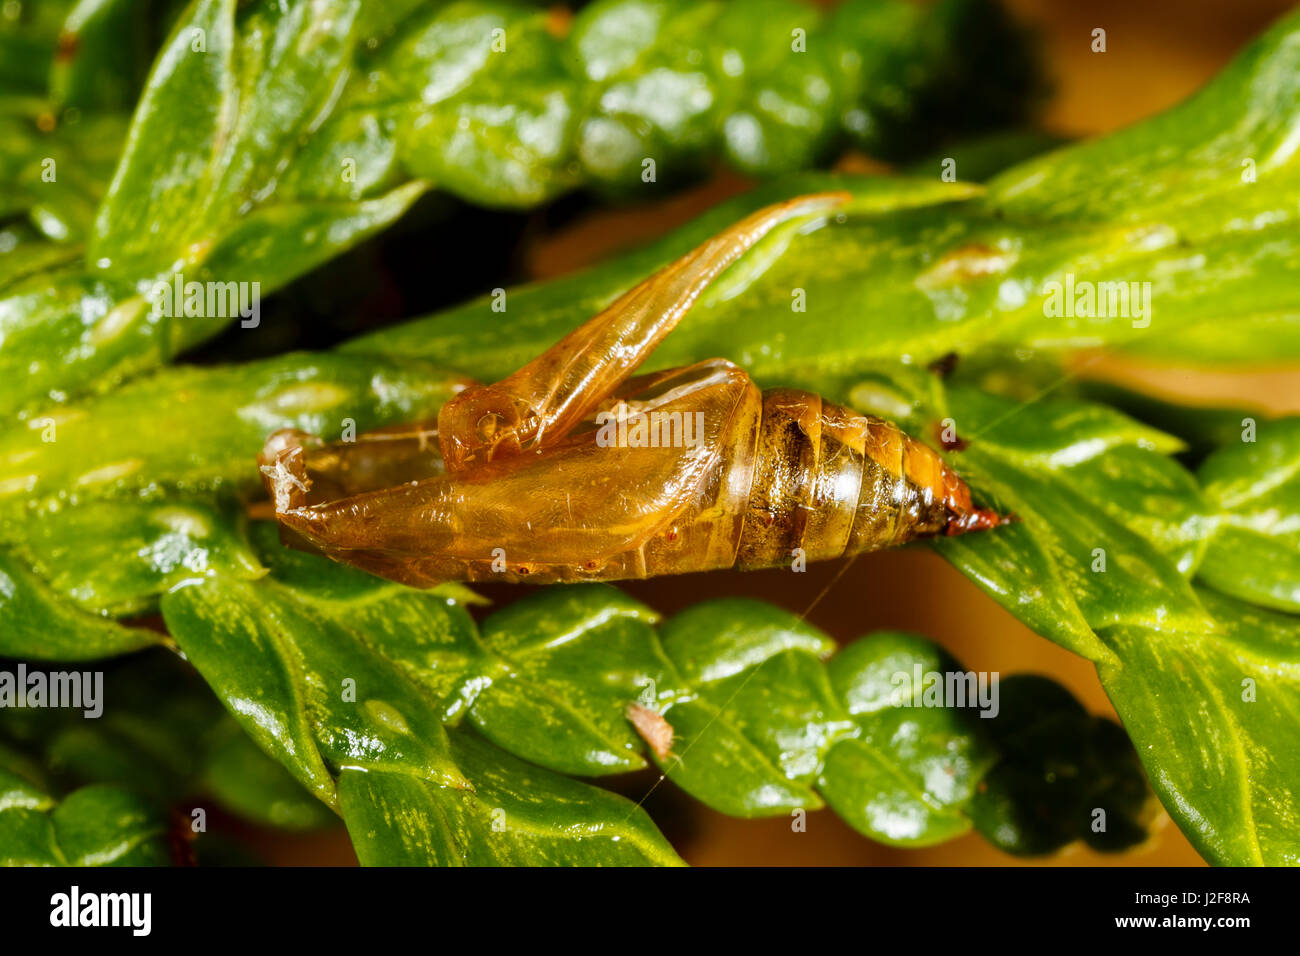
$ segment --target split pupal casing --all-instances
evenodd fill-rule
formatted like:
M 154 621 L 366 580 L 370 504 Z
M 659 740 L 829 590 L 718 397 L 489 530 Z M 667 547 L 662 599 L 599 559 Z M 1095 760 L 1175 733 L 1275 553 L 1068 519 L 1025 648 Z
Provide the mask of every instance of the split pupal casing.
M 755 569 L 828 559 L 896 546 L 925 536 L 962 533 L 1002 524 L 1003 517 L 972 505 L 969 489 L 935 452 L 890 423 L 825 401 L 817 394 L 784 388 L 761 392 L 747 380 L 718 443 L 689 452 L 701 465 L 681 471 L 692 482 L 684 505 L 671 513 L 640 512 L 639 502 L 628 513 L 637 515 L 645 536 L 629 540 L 622 529 L 595 527 L 585 505 L 591 494 L 626 494 L 630 478 L 619 478 L 637 459 L 638 449 L 602 449 L 600 454 L 621 454 L 598 473 L 599 487 L 573 488 L 577 500 L 562 512 L 589 545 L 513 558 L 531 549 L 526 539 L 550 529 L 529 523 L 514 530 L 523 538 L 472 540 L 473 512 L 453 519 L 453 525 L 425 524 L 427 512 L 402 510 L 431 491 L 445 501 L 456 480 L 444 474 L 419 481 L 413 474 L 429 468 L 423 441 L 369 442 L 378 460 L 370 462 L 361 448 L 325 444 L 295 431 L 273 435 L 261 459 L 267 486 L 291 543 L 311 545 L 334 558 L 421 588 L 450 580 L 543 583 L 615 580 L 730 568 Z M 306 506 L 308 489 L 334 503 L 336 517 L 317 524 Z M 393 478 L 410 475 L 410 482 L 361 488 L 377 477 Z M 605 550 L 597 542 L 602 535 L 628 543 Z M 332 521 L 348 524 L 327 535 Z M 491 543 L 510 558 L 498 561 Z

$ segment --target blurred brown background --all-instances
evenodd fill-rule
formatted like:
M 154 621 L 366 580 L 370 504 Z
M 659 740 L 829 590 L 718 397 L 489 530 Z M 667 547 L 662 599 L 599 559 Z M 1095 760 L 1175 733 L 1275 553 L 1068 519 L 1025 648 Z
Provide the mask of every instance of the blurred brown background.
M 793 576 L 781 570 L 747 574 L 727 572 L 643 582 L 627 589 L 666 614 L 707 598 L 741 595 L 772 601 L 799 613 L 817 601 L 808 619 L 843 643 L 878 628 L 902 628 L 940 640 L 967 668 L 1004 673 L 1041 672 L 1060 680 L 1095 713 L 1114 715 L 1090 664 L 1030 632 L 938 557 L 922 550 L 862 556 L 845 569 L 838 563 L 810 566 L 806 574 Z M 1044 116 L 1049 129 L 1074 136 L 1094 135 L 1131 123 L 1178 102 L 1215 74 L 1243 44 L 1293 4 L 1284 0 L 1003 0 L 1022 20 L 1036 27 L 1056 90 Z M 1164 814 L 1150 843 L 1137 851 L 1111 856 L 1075 847 L 1048 859 L 1022 861 L 995 850 L 975 834 L 923 851 L 893 849 L 863 839 L 828 810 L 808 815 L 807 833 L 792 833 L 787 817 L 755 822 L 731 819 L 707 810 L 663 782 L 644 804 L 688 862 L 702 865 L 1203 865 L 1198 855 Z M 664 232 L 748 184 L 737 177 L 724 176 L 667 203 L 594 214 L 555 234 L 534 239 L 524 255 L 530 272 L 537 277 L 563 273 Z M 1111 362 L 1102 366 L 1102 374 L 1135 380 L 1203 402 L 1242 399 L 1281 411 L 1300 412 L 1300 369 L 1278 367 L 1205 374 L 1183 369 L 1152 369 Z M 260 844 L 280 863 L 342 863 L 354 860 L 344 833 L 309 838 L 267 834 Z M 638 800 L 656 783 L 657 773 L 615 781 L 613 787 Z M 1091 30 L 1106 28 L 1108 50 L 1103 56 L 1090 52 Z M 512 591 L 492 589 L 492 598 L 509 602 Z

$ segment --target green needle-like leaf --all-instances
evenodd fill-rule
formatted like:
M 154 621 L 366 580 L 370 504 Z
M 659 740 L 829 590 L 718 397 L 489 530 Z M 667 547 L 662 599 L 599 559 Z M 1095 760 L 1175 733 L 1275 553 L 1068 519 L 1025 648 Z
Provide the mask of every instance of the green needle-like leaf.
M 160 48 L 123 141 L 120 115 L 81 116 L 80 107 L 116 103 L 136 81 L 131 47 L 153 49 L 152 31 L 132 31 L 133 13 L 119 0 L 78 4 L 63 24 L 47 101 L 36 91 L 0 103 L 0 130 L 8 133 L 0 161 L 0 216 L 23 214 L 53 240 L 88 239 L 72 261 L 0 287 L 0 411 L 28 413 L 163 364 L 239 319 L 246 329 L 260 323 L 260 298 L 394 222 L 434 184 L 480 203 L 531 206 L 587 179 L 602 179 L 623 190 L 656 181 L 659 163 L 666 178 L 695 166 L 703 151 L 724 152 L 749 171 L 768 175 L 812 163 L 841 126 L 860 129 L 885 82 L 899 83 L 910 94 L 890 96 L 900 126 L 877 137 L 907 152 L 907 139 L 934 132 L 921 117 L 951 110 L 978 129 L 1006 116 L 959 109 L 984 99 L 1022 119 L 1029 99 L 1019 87 L 965 87 L 992 60 L 1026 62 L 1024 40 L 980 0 L 951 0 L 933 17 L 896 0 L 869 0 L 869 19 L 878 29 L 820 32 L 818 11 L 794 0 L 745 0 L 706 4 L 690 35 L 673 26 L 675 5 L 620 0 L 583 13 L 571 37 L 559 37 L 551 15 L 516 4 L 479 0 L 419 9 L 412 3 L 347 0 L 287 3 L 196 0 L 180 14 Z M 48 69 L 54 40 L 45 21 L 12 36 L 21 75 Z M 674 60 L 676 73 L 624 48 L 630 34 Z M 780 44 L 748 24 L 776 19 Z M 699 127 L 679 142 L 677 126 Z M 207 294 L 186 299 L 189 283 Z M 952 62 L 951 49 L 975 51 Z
M 0 654 L 38 660 L 87 660 L 131 652 L 158 642 L 161 635 L 146 630 L 126 627 L 112 619 L 81 609 L 65 592 L 57 591 L 45 580 L 31 570 L 20 555 L 0 549 Z
M 409 774 L 344 770 L 338 779 L 341 808 L 362 865 L 675 865 L 681 862 L 640 808 L 615 795 L 511 758 L 463 730 L 449 733 L 454 758 L 473 785 L 472 789 L 440 788 Z
M 876 634 L 823 665 L 836 646 L 826 636 L 786 613 L 751 600 L 702 603 L 665 624 L 661 642 L 652 612 L 608 586 L 548 588 L 487 618 L 480 634 L 464 610 L 437 592 L 417 592 L 311 555 L 283 549 L 259 526 L 260 550 L 271 574 L 254 582 L 215 577 L 165 595 L 162 610 L 177 641 L 251 735 L 325 802 L 337 800 L 364 862 L 662 862 L 665 858 L 639 810 L 600 790 L 562 780 L 555 772 L 602 775 L 644 767 L 646 751 L 673 781 L 717 810 L 744 817 L 817 809 L 825 798 L 855 826 L 871 837 L 905 845 L 935 843 L 971 828 L 968 806 L 980 777 L 997 758 L 974 711 L 942 706 L 903 710 L 890 705 L 897 675 L 953 667 L 931 644 L 909 635 Z M 1079 821 L 1048 814 L 1047 832 L 1005 844 L 1015 852 L 1045 852 L 1084 834 Z M 671 743 L 661 753 L 646 747 L 630 706 L 671 727 Z M 1031 814 L 1013 796 L 984 814 L 990 828 Z M 1115 754 L 1106 769 L 1145 793 L 1136 765 Z M 1045 739 L 1032 752 L 1045 766 L 1075 759 Z M 548 769 L 525 769 L 485 741 Z
M 1046 400 L 1027 405 L 959 389 L 950 396 L 955 434 L 970 446 L 948 456 L 979 491 L 1024 523 L 1007 534 L 935 540 L 934 546 L 1008 608 L 1028 597 L 1047 604 L 1034 618 L 1034 629 L 1097 661 L 1108 655 L 1096 637 L 1076 629 L 1081 618 L 1091 631 L 1123 622 L 1154 627 L 1178 626 L 1190 632 L 1209 630 L 1210 625 L 1186 578 L 1199 556 L 1205 532 L 1205 508 L 1192 477 L 1163 454 L 1179 449 L 1179 443 L 1101 406 Z M 1026 588 L 1023 576 L 1027 568 L 1039 569 L 1037 590 Z
M 1300 418 L 1252 423 L 1241 434 L 1242 440 L 1225 446 L 1202 463 L 1198 476 L 1219 520 L 1197 575 L 1202 582 L 1239 599 L 1283 611 L 1300 612 Z
M 1212 635 L 1122 627 L 1106 635 L 1122 664 L 1099 666 L 1099 675 L 1147 769 L 1152 785 L 1195 846 L 1211 862 L 1228 865 L 1296 865 L 1300 860 L 1300 750 L 1293 746 L 1300 710 L 1300 619 L 1223 597 L 1207 589 L 1198 589 L 1202 601 L 1217 623 Z
M 418 24 L 408 21 L 388 55 L 369 65 L 384 77 L 384 90 L 404 107 L 393 114 L 399 130 L 397 152 L 405 166 L 416 176 L 426 178 L 476 202 L 494 205 L 525 206 L 539 203 L 577 182 L 569 157 L 576 123 L 576 81 L 564 67 L 560 49 L 546 30 L 547 12 L 500 2 L 463 2 L 428 9 Z
M 828 176 L 796 179 L 802 192 L 843 187 L 856 195 L 840 222 L 771 240 L 740 259 L 695 305 L 651 359 L 650 367 L 670 367 L 712 356 L 729 357 L 765 385 L 842 383 L 874 362 L 906 357 L 922 365 L 949 352 L 1112 345 L 1153 355 L 1222 362 L 1300 354 L 1300 292 L 1284 278 L 1300 270 L 1300 247 L 1295 230 L 1300 189 L 1300 160 L 1291 131 L 1300 120 L 1292 79 L 1300 73 L 1300 15 L 1287 17 L 1188 104 L 1094 143 L 1068 146 L 1007 170 L 982 196 L 976 187 L 934 182 L 955 188 L 921 203 L 912 183 L 891 181 L 892 203 L 872 185 Z M 362 338 L 347 348 L 392 354 L 456 357 L 457 367 L 484 380 L 502 377 L 547 347 L 637 280 L 716 230 L 717 220 L 703 219 L 653 247 L 599 266 L 588 273 L 507 293 L 510 335 L 500 335 L 488 298 Z M 1072 289 L 1107 288 L 1102 283 L 1123 283 L 1126 306 L 1080 306 Z M 785 193 L 756 191 L 726 209 L 727 221 Z M 1090 177 L 1105 162 L 1106 178 L 1096 185 Z M 1252 159 L 1254 177 L 1243 176 L 1243 159 Z M 795 291 L 804 309 L 792 310 Z
M 264 571 L 235 528 L 230 508 L 214 508 L 205 500 L 172 499 L 161 503 L 126 500 L 99 502 L 89 506 L 69 508 L 50 521 L 33 520 L 24 524 L 23 550 L 32 570 L 88 611 L 121 618 L 150 610 L 158 595 L 186 580 L 219 574 L 241 577 L 257 576 Z
M 419 592 L 373 578 L 313 556 L 288 552 L 262 533 L 271 575 L 251 583 L 219 578 L 172 592 L 163 597 L 162 610 L 181 647 L 253 739 L 288 767 L 305 787 L 343 812 L 364 859 L 401 863 L 482 862 L 487 851 L 503 860 L 576 863 L 669 861 L 676 858 L 639 809 L 621 799 L 543 771 L 532 771 L 533 786 L 522 787 L 493 761 L 517 766 L 487 744 L 462 744 L 463 752 L 454 751 L 441 722 L 462 712 L 467 692 L 454 690 L 445 702 L 426 692 L 415 675 L 441 662 L 434 680 L 444 680 L 452 652 L 474 642 L 474 628 L 466 613 L 443 594 Z M 559 827 L 536 816 L 551 806 L 570 809 L 571 818 Z M 495 851 L 473 835 L 501 832 Z M 411 638 L 421 639 L 421 657 L 391 655 L 412 650 Z M 500 829 L 497 810 L 516 822 Z
M 193 493 L 224 489 L 246 489 L 259 483 L 255 460 L 270 432 L 294 427 L 335 440 L 351 425 L 358 433 L 386 424 L 421 420 L 433 416 L 463 380 L 421 361 L 377 361 L 350 356 L 291 354 L 241 366 L 218 368 L 175 367 L 137 380 L 117 390 L 0 433 L 0 517 L 49 512 L 65 504 L 163 489 Z M 140 416 L 147 409 L 149 427 L 139 428 Z

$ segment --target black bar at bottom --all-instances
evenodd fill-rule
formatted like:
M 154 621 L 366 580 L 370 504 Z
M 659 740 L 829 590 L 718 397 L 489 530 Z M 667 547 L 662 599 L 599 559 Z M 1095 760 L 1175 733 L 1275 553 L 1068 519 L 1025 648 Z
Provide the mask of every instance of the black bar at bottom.
M 595 871 L 330 869 L 0 870 L 0 930 L 10 953 L 27 937 L 79 937 L 129 945 L 149 939 L 184 943 L 255 942 L 259 952 L 316 943 L 336 946 L 349 938 L 369 947 L 405 945 L 400 940 L 441 947 L 463 934 L 496 944 L 506 937 L 548 946 L 568 942 L 646 945 L 674 945 L 720 935 L 729 943 L 752 937 L 771 944 L 778 935 L 815 944 L 832 933 L 866 947 L 903 933 L 916 945 L 955 939 L 1042 943 L 1124 937 L 1184 939 L 1191 934 L 1226 942 L 1262 929 L 1274 933 L 1294 926 L 1296 875 L 1290 870 L 1088 869 L 1056 868 L 951 869 Z M 115 922 L 119 925 L 85 926 L 85 922 Z

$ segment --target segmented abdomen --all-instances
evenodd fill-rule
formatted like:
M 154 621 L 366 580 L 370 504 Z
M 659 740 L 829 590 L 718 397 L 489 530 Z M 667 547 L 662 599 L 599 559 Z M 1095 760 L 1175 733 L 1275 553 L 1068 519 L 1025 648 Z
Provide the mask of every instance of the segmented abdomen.
M 831 403 L 812 393 L 789 389 L 772 389 L 763 393 L 762 414 L 751 489 L 735 561 L 743 570 L 791 563 L 800 552 L 809 562 L 880 549 L 946 530 L 949 518 L 945 480 L 950 474 L 936 453 L 908 436 L 893 424 Z

